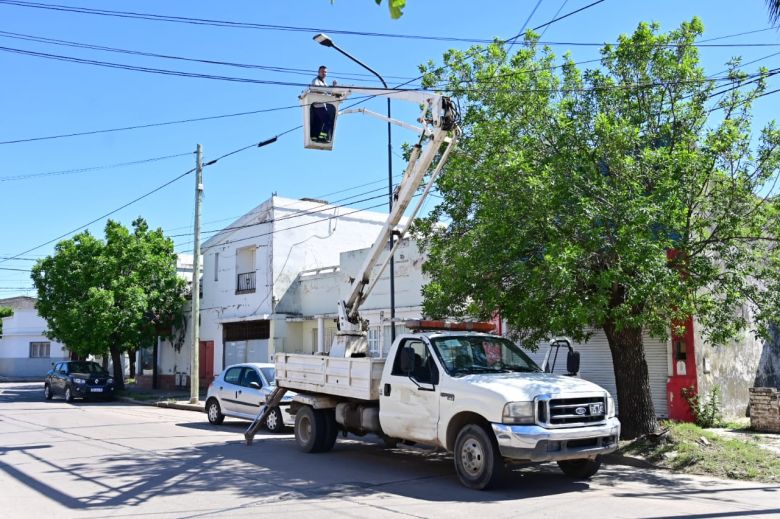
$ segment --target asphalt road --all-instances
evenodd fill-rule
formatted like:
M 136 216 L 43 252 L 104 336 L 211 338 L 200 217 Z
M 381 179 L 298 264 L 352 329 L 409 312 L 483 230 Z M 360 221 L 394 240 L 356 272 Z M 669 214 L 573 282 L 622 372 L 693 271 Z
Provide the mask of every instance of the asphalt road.
M 329 454 L 303 454 L 296 449 L 292 435 L 258 435 L 252 447 L 245 446 L 242 435 L 248 423 L 228 420 L 220 427 L 211 426 L 202 413 L 113 402 L 108 403 L 43 401 L 41 384 L 0 383 L 0 514 L 3 518 L 48 517 L 155 517 L 307 517 L 372 518 L 387 517 L 500 519 L 505 517 L 632 518 L 684 517 L 689 518 L 780 517 L 780 485 L 744 483 L 681 475 L 609 463 L 589 482 L 569 481 L 551 464 L 512 471 L 503 487 L 489 492 L 470 491 L 458 484 L 449 455 L 415 448 L 385 450 L 376 442 L 354 438 L 341 439 Z

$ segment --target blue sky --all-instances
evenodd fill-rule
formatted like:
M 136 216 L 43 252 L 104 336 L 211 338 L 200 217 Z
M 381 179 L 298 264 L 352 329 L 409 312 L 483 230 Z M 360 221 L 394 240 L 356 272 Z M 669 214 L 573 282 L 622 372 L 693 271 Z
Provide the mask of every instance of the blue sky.
M 244 0 L 231 2 L 126 0 L 100 1 L 49 0 L 47 4 L 313 29 L 299 30 L 224 27 L 102 16 L 13 5 L 0 1 L 0 157 L 0 269 L 0 280 L 0 298 L 35 293 L 21 289 L 31 286 L 28 270 L 34 259 L 53 252 L 54 242 L 24 254 L 21 259 L 3 261 L 77 228 L 136 199 L 193 168 L 195 144 L 203 144 L 205 162 L 294 128 L 303 121 L 300 107 L 211 120 L 65 138 L 10 142 L 44 137 L 296 106 L 303 84 L 311 81 L 319 64 L 327 64 L 330 77 L 342 84 L 379 85 L 368 73 L 333 50 L 314 44 L 312 35 L 328 30 L 336 43 L 380 72 L 392 86 L 416 77 L 419 63 L 436 60 L 449 48 L 467 48 L 470 43 L 332 33 L 336 31 L 475 39 L 506 38 L 518 33 L 527 21 L 530 28 L 589 4 L 594 0 L 543 0 L 536 9 L 538 0 L 410 0 L 402 19 L 391 20 L 385 6 L 376 6 L 373 0 Z M 340 119 L 334 152 L 304 150 L 301 129 L 284 134 L 273 145 L 237 152 L 204 170 L 203 239 L 274 194 L 290 198 L 311 197 L 349 204 L 356 208 L 387 209 L 386 125 L 358 114 Z M 559 54 L 570 51 L 576 61 L 598 58 L 598 47 L 570 43 L 601 43 L 633 30 L 640 21 L 658 21 L 666 31 L 697 14 L 705 22 L 705 38 L 762 31 L 712 42 L 736 46 L 701 48 L 701 58 L 708 74 L 721 73 L 728 58 L 741 55 L 746 62 L 780 52 L 780 33 L 770 28 L 764 0 L 742 2 L 705 0 L 647 2 L 608 0 L 549 26 L 542 38 Z M 110 217 L 127 225 L 139 215 L 176 238 L 176 251 L 191 252 L 195 178 L 190 174 Z M 43 43 L 25 38 L 30 36 L 163 55 L 297 70 L 279 71 L 158 58 Z M 156 74 L 31 56 L 30 52 L 133 66 L 253 80 L 240 82 Z M 764 125 L 777 110 L 779 96 L 769 95 L 755 104 L 756 125 Z M 401 144 L 415 138 L 403 129 L 394 129 L 394 173 L 402 173 Z M 393 115 L 409 119 L 417 109 L 393 102 Z M 780 67 L 780 54 L 747 67 Z M 385 100 L 372 100 L 365 107 L 383 113 Z M 101 237 L 105 219 L 87 227 Z M 780 80 L 770 79 L 769 89 L 780 87 Z M 175 156 L 121 167 L 117 165 Z M 735 44 L 774 44 L 770 46 L 739 46 Z M 294 83 L 286 86 L 258 82 Z

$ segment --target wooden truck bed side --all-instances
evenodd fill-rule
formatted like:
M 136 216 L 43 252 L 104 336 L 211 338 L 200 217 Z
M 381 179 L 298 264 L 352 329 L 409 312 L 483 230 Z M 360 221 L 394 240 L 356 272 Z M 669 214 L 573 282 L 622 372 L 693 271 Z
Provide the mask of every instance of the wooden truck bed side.
M 277 386 L 300 392 L 311 392 L 364 400 L 379 400 L 380 385 L 385 359 L 368 357 L 354 358 L 335 357 L 299 354 L 277 353 L 275 357 L 276 375 Z

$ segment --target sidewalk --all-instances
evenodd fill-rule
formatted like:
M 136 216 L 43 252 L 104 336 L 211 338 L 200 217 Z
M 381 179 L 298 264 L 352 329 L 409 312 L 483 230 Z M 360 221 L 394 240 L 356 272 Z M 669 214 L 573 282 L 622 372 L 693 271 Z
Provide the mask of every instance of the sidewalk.
M 144 405 L 200 412 L 205 412 L 205 391 L 200 391 L 198 403 L 190 403 L 190 393 L 186 390 L 172 391 L 168 390 L 136 389 L 132 386 L 127 386 L 124 391 L 124 395 L 116 396 L 117 400 L 133 403 L 140 405 Z

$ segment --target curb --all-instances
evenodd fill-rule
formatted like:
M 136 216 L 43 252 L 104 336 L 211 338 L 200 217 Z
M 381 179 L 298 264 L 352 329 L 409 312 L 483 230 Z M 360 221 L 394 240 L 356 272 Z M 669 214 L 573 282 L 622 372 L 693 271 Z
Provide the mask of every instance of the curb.
M 198 412 L 205 413 L 205 404 L 196 404 L 173 402 L 162 401 L 154 403 L 157 407 L 193 411 Z
M 151 406 L 199 412 L 205 412 L 205 403 L 201 404 L 193 404 L 178 402 L 160 401 L 150 400 L 146 401 L 138 400 L 128 397 L 118 397 L 115 399 L 122 401 L 139 405 Z

